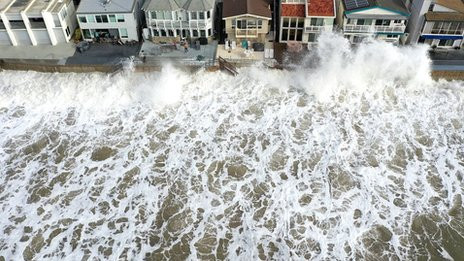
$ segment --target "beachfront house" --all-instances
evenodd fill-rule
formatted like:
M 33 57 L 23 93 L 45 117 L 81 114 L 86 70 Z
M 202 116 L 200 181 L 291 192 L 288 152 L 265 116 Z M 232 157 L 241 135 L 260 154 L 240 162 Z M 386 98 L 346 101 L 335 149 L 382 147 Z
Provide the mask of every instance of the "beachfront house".
M 408 43 L 424 43 L 428 44 L 434 48 L 460 48 L 463 46 L 464 26 L 464 2 L 461 0 L 415 0 L 407 2 L 410 7 L 412 11 L 411 18 L 412 23 L 408 27 L 409 36 Z
M 264 43 L 266 42 L 266 38 L 269 33 L 270 23 L 272 19 L 272 15 L 269 2 L 268 0 L 224 0 L 223 5 L 223 19 L 225 22 L 225 28 L 228 41 L 235 41 L 238 43 L 245 41 Z
M 342 0 L 338 8 L 337 23 L 343 31 L 344 36 L 350 40 L 352 44 L 360 43 L 363 39 L 371 37 L 398 44 L 400 40 L 404 36 L 407 23 L 410 14 L 403 0 Z
M 279 42 L 285 43 L 292 42 L 308 43 L 309 44 L 315 43 L 318 36 L 325 31 L 332 31 L 336 14 L 335 7 L 335 0 L 282 0 L 281 6 Z
M 94 41 L 102 39 L 113 40 L 120 40 L 124 42 L 129 41 L 139 41 L 139 26 L 141 22 L 140 5 L 138 0 L 82 0 L 76 12 L 78 21 L 83 39 L 87 41 Z
M 29 1 L 7 0 L 0 0 L 0 45 L 26 46 L 29 45 L 56 45 L 60 43 L 66 43 L 70 41 L 77 25 L 75 14 L 75 8 L 72 0 L 33 0 Z
M 179 40 L 182 38 L 187 38 L 196 39 L 201 38 L 211 40 L 214 33 L 214 23 L 216 0 L 146 0 L 142 8 L 145 15 L 147 26 L 144 30 L 144 38 L 158 41 Z

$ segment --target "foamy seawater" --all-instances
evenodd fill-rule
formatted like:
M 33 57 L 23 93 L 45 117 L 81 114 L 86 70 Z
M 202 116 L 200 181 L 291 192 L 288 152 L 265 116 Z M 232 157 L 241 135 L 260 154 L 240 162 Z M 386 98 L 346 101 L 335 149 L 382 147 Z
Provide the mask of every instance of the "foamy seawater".
M 384 43 L 372 42 L 352 51 L 343 38 L 326 34 L 316 57 L 308 58 L 308 62 L 318 60 L 317 66 L 302 66 L 293 72 L 270 70 L 259 67 L 241 69 L 238 78 L 220 72 L 189 75 L 168 66 L 161 73 L 141 74 L 128 71 L 114 76 L 99 74 L 48 74 L 29 72 L 0 71 L 0 260 L 225 260 L 464 260 L 464 211 L 462 199 L 464 184 L 464 83 L 458 82 L 432 81 L 429 76 L 429 63 L 425 47 L 397 48 Z

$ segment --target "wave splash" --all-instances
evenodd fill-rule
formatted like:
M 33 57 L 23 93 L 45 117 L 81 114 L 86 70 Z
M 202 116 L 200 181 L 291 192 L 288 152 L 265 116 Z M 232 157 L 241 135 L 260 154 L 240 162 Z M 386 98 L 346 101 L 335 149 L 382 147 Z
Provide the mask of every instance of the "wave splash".
M 234 78 L 219 72 L 188 75 L 169 66 L 159 73 L 145 74 L 126 72 L 111 77 L 103 74 L 48 74 L 3 71 L 0 76 L 0 206 L 2 217 L 0 221 L 0 259 L 121 259 L 231 259 L 250 260 L 329 259 L 333 260 L 362 259 L 382 260 L 428 258 L 463 259 L 464 209 L 462 204 L 464 164 L 464 108 L 462 82 L 434 82 L 428 76 L 430 63 L 423 47 L 398 48 L 385 43 L 372 41 L 353 50 L 341 36 L 325 35 L 320 38 L 321 47 L 295 71 L 278 71 L 257 67 L 240 69 L 240 76 Z

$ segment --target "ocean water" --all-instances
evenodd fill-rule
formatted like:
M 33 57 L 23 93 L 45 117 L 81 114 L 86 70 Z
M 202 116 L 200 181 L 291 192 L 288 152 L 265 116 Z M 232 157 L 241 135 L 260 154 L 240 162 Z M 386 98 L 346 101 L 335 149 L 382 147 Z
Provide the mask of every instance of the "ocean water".
M 241 69 L 237 78 L 218 72 L 185 73 L 168 65 L 159 73 L 134 73 L 130 69 L 113 76 L 102 74 L 55 74 L 3 71 L 0 75 L 0 260 L 335 260 L 464 260 L 464 211 L 462 199 L 464 184 L 464 82 L 433 81 L 429 76 L 430 62 L 424 47 L 396 47 L 380 42 L 368 42 L 354 49 L 340 36 L 324 35 L 315 54 L 291 71 L 270 70 L 259 66 Z

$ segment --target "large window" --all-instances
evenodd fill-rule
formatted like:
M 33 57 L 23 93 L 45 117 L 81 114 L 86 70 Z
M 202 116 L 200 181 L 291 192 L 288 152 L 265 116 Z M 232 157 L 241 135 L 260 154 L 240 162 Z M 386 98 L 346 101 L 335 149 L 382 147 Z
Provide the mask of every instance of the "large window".
M 121 14 L 116 16 L 117 22 L 125 22 L 125 18 L 124 15 Z
M 92 37 L 91 33 L 89 29 L 83 29 L 83 35 L 84 39 L 92 39 Z
M 109 20 L 111 23 L 115 23 L 116 21 L 116 16 L 114 15 L 109 15 L 108 18 L 109 16 Z
M 311 18 L 310 23 L 311 26 L 323 26 L 324 24 L 324 19 L 322 18 Z
M 95 23 L 96 22 L 95 17 L 94 15 L 87 15 L 86 18 L 87 22 L 91 23 Z
M 121 28 L 120 31 L 120 38 L 124 39 L 128 38 L 128 32 L 126 28 Z
M 434 34 L 442 34 L 457 35 L 461 35 L 463 34 L 464 22 L 434 22 L 432 32 Z
M 204 20 L 205 19 L 205 15 L 204 12 L 199 12 L 199 18 L 200 20 Z
M 380 20 L 376 20 L 375 25 L 378 26 L 390 26 L 391 20 L 386 20 L 378 19 Z
M 281 41 L 285 42 L 288 41 L 302 41 L 303 32 L 304 26 L 304 18 L 283 18 L 282 28 Z
M 198 19 L 197 12 L 190 12 L 191 14 L 191 19 L 193 20 L 197 20 Z
M 83 23 L 87 23 L 87 18 L 84 16 L 80 16 L 78 17 L 80 22 Z

